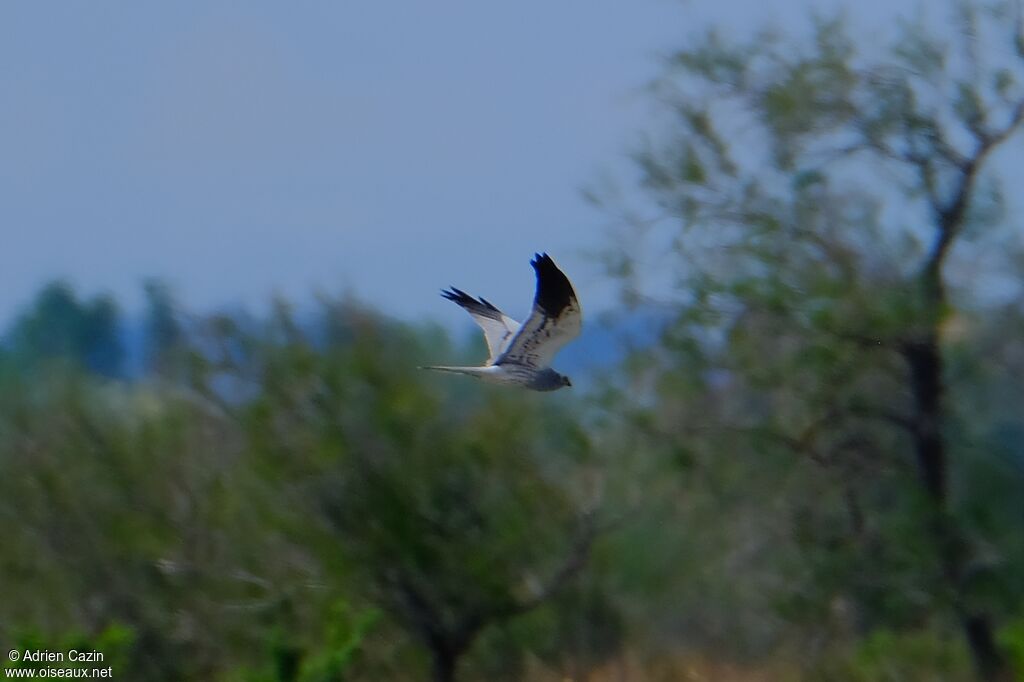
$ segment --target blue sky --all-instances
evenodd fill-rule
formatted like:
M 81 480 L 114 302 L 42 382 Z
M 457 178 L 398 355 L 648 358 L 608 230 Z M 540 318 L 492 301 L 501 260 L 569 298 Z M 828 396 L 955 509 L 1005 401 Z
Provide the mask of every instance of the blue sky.
M 522 314 L 528 306 L 533 277 L 527 263 L 534 251 L 547 250 L 570 272 L 589 310 L 610 306 L 614 298 L 585 253 L 600 246 L 607 218 L 586 205 L 579 191 L 603 172 L 627 167 L 626 152 L 651 115 L 642 87 L 659 72 L 657 56 L 714 22 L 747 31 L 770 18 L 783 25 L 836 2 L 719 2 L 659 0 L 590 0 L 495 2 L 186 2 L 8 2 L 0 6 L 0 289 L 0 320 L 8 319 L 46 280 L 64 276 L 85 292 L 112 291 L 132 309 L 143 277 L 166 278 L 186 306 L 201 310 L 239 303 L 257 307 L 275 292 L 301 302 L 317 290 L 352 291 L 403 317 L 461 320 L 435 293 L 452 283 Z M 918 4 L 870 0 L 850 10 L 860 24 L 872 25 Z

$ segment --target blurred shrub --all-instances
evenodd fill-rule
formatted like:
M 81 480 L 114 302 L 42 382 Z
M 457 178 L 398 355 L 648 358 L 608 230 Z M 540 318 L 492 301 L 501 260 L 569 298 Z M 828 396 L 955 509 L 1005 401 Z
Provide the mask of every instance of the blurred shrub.
M 930 630 L 899 632 L 881 629 L 869 634 L 846 653 L 839 652 L 823 659 L 821 664 L 810 670 L 809 679 L 814 680 L 841 682 L 965 682 L 976 679 L 969 654 L 961 638 L 954 633 L 942 633 Z

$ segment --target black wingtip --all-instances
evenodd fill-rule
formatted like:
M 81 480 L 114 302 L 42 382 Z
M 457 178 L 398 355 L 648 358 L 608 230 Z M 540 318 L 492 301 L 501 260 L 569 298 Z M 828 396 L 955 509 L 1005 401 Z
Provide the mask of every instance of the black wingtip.
M 492 311 L 499 312 L 499 309 L 493 304 L 483 297 L 481 295 L 478 299 L 480 303 L 481 303 Z
M 480 314 L 484 314 L 495 319 L 500 319 L 500 312 L 498 308 L 482 297 L 476 298 L 453 286 L 448 289 L 441 292 L 442 297 L 446 299 L 454 302 L 472 313 Z
M 575 296 L 572 286 L 565 274 L 561 271 L 547 253 L 537 254 L 531 264 L 536 272 L 537 280 L 537 286 L 535 302 L 549 316 L 558 317 L 566 307 L 570 306 Z

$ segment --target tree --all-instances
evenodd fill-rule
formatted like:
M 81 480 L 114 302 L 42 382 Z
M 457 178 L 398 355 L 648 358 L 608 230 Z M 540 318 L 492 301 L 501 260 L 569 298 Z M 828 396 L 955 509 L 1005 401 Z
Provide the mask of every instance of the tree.
M 325 302 L 324 313 L 297 324 L 281 301 L 270 320 L 234 315 L 195 318 L 195 331 L 181 342 L 191 371 L 174 382 L 111 382 L 75 365 L 59 371 L 0 374 L 0 469 L 0 517 L 11 528 L 0 561 L 0 582 L 12 588 L 0 603 L 1 633 L 13 642 L 101 641 L 107 631 L 125 633 L 123 671 L 133 679 L 248 679 L 283 680 L 390 679 L 428 665 L 435 680 L 454 680 L 458 669 L 515 670 L 537 639 L 512 630 L 529 612 L 559 623 L 609 616 L 598 587 L 576 594 L 574 581 L 588 562 L 598 529 L 590 500 L 577 492 L 574 472 L 591 457 L 591 440 L 571 414 L 532 396 L 482 391 L 470 382 L 443 393 L 445 382 L 414 369 L 425 345 L 441 337 L 385 320 L 355 304 Z M 545 661 L 558 660 L 559 647 L 584 647 L 564 637 L 544 644 Z
M 163 375 L 173 375 L 176 364 L 180 364 L 185 338 L 181 324 L 176 315 L 175 301 L 167 285 L 159 280 L 151 279 L 143 283 L 146 302 L 145 321 L 145 362 L 147 371 Z
M 12 352 L 19 361 L 28 365 L 62 359 L 106 377 L 114 377 L 120 375 L 124 354 L 120 339 L 120 319 L 116 303 L 108 296 L 98 296 L 89 301 L 80 301 L 69 284 L 58 281 L 49 284 L 42 289 L 29 309 L 16 320 L 9 334 Z
M 721 439 L 745 437 L 744 449 L 763 453 L 780 449 L 809 458 L 827 470 L 847 518 L 845 531 L 824 527 L 811 515 L 794 526 L 821 541 L 838 542 L 868 560 L 860 568 L 888 577 L 887 594 L 908 581 L 929 593 L 929 604 L 891 612 L 891 600 L 875 601 L 852 573 L 836 588 L 857 600 L 861 623 L 911 622 L 934 610 L 949 610 L 960 627 L 981 679 L 1008 679 L 1007 663 L 995 644 L 994 608 L 978 589 L 990 570 L 977 556 L 979 533 L 961 512 L 973 491 L 953 486 L 960 468 L 952 432 L 959 396 L 949 370 L 950 336 L 957 323 L 986 304 L 957 267 L 957 246 L 985 251 L 995 271 L 1012 245 L 1001 221 L 999 186 L 987 173 L 994 154 L 1014 136 L 1024 119 L 1024 37 L 1020 17 L 1009 4 L 990 9 L 961 4 L 950 48 L 919 24 L 904 24 L 891 52 L 881 57 L 861 54 L 840 20 L 816 20 L 812 45 L 800 48 L 766 32 L 745 43 L 728 44 L 713 32 L 695 46 L 675 53 L 657 90 L 672 113 L 666 136 L 637 153 L 646 195 L 657 208 L 626 211 L 626 224 L 633 226 L 611 263 L 630 290 L 643 291 L 641 263 L 651 260 L 653 248 L 670 255 L 680 293 L 658 365 L 692 373 L 683 394 L 670 374 L 654 382 L 661 395 L 704 395 L 700 419 L 680 400 L 662 402 L 681 411 L 664 417 L 663 427 L 680 437 L 713 422 Z M 923 530 L 924 548 L 907 541 L 909 518 Z M 918 479 L 911 485 L 899 473 L 907 462 L 916 468 Z M 845 570 L 832 562 L 828 572 Z
M 281 304 L 266 331 L 253 337 L 232 330 L 214 346 L 224 348 L 224 366 L 245 382 L 258 383 L 259 391 L 241 410 L 257 467 L 285 486 L 284 508 L 299 511 L 328 541 L 323 550 L 338 557 L 354 579 L 355 591 L 389 617 L 429 654 L 432 680 L 450 682 L 482 633 L 541 607 L 551 605 L 587 563 L 598 528 L 594 512 L 571 494 L 574 467 L 587 459 L 592 445 L 572 415 L 529 399 L 465 383 L 450 395 L 439 392 L 435 377 L 414 370 L 420 350 L 417 334 L 349 303 L 325 302 L 324 316 L 304 333 Z M 281 506 L 281 485 L 275 486 L 275 506 Z

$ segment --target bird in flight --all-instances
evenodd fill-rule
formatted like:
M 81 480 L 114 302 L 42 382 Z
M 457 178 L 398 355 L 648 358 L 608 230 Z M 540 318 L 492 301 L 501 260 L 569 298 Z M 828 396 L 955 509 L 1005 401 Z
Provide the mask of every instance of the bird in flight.
M 491 383 L 518 386 L 537 391 L 551 391 L 572 385 L 570 379 L 551 368 L 550 364 L 559 350 L 579 334 L 582 322 L 581 309 L 570 281 L 547 254 L 536 254 L 531 264 L 535 271 L 537 283 L 532 312 L 523 325 L 507 316 L 484 298 L 477 299 L 454 287 L 442 292 L 442 296 L 456 303 L 467 311 L 483 331 L 489 351 L 488 361 L 481 367 L 432 366 L 427 369 L 470 375 Z

